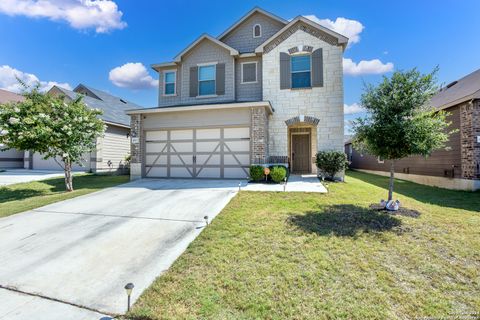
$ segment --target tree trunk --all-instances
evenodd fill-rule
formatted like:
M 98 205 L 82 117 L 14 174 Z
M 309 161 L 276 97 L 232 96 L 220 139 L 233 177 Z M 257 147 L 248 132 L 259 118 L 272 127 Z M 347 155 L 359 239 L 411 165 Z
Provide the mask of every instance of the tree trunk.
M 64 163 L 65 165 L 64 169 L 65 175 L 65 183 L 66 191 L 69 192 L 73 191 L 73 182 L 71 169 L 72 169 L 71 163 L 69 159 L 64 159 Z
M 395 160 L 391 160 L 390 171 L 389 189 L 388 196 L 388 201 L 392 200 L 393 198 L 394 177 Z

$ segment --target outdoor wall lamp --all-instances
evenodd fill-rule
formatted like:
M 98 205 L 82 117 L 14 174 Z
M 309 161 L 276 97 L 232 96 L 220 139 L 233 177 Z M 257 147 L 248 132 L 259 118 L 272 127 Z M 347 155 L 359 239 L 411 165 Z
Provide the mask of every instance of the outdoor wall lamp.
M 126 291 L 128 297 L 127 308 L 127 312 L 130 311 L 131 294 L 134 287 L 134 284 L 132 283 L 127 283 L 124 288 Z

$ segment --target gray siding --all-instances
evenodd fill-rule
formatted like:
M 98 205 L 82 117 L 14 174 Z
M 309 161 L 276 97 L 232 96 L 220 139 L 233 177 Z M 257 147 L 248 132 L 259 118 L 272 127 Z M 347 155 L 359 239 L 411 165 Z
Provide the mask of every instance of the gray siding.
M 241 101 L 262 101 L 262 62 L 261 57 L 254 57 L 252 58 L 245 58 L 236 60 L 235 78 L 236 90 L 236 100 Z M 243 62 L 257 62 L 257 83 L 241 83 L 242 70 L 241 70 Z
M 247 19 L 230 33 L 219 40 L 236 49 L 241 53 L 252 52 L 261 44 L 285 26 L 284 24 L 262 14 L 257 12 Z M 253 38 L 253 28 L 255 24 L 260 24 L 262 33 L 260 38 Z
M 162 97 L 161 93 L 159 96 L 159 107 L 163 106 L 179 104 L 202 104 L 207 103 L 231 101 L 235 99 L 234 76 L 234 59 L 227 50 L 215 44 L 208 40 L 202 40 L 199 44 L 183 57 L 181 65 L 176 75 L 181 75 L 177 81 L 180 85 L 176 87 L 181 89 L 176 97 Z M 190 97 L 189 92 L 190 67 L 198 66 L 196 65 L 210 62 L 215 63 L 225 63 L 225 94 L 210 98 L 204 98 Z M 160 83 L 163 83 L 163 72 L 161 72 L 160 79 Z M 160 84 L 160 88 L 164 88 L 162 84 Z
M 24 164 L 23 160 L 24 156 L 24 152 L 23 151 L 19 151 L 15 149 L 12 149 L 4 151 L 0 151 L 0 169 L 11 168 L 23 168 Z
M 96 171 L 115 170 L 123 167 L 125 163 L 125 159 L 128 154 L 130 154 L 130 138 L 126 136 L 130 129 L 116 126 L 108 125 L 104 137 L 100 139 L 97 150 L 96 167 Z M 111 161 L 112 165 L 108 165 L 109 161 Z

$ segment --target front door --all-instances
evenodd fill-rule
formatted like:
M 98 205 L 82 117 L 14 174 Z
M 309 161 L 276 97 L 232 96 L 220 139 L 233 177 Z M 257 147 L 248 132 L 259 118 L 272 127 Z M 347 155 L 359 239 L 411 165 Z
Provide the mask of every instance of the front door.
M 292 173 L 310 173 L 310 134 L 292 134 Z

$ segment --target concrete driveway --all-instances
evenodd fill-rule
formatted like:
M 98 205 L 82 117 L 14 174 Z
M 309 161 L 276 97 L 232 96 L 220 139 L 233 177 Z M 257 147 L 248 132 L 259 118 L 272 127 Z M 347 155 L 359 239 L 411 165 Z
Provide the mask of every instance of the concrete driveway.
M 56 305 L 71 304 L 107 314 L 123 314 L 126 310 L 126 294 L 123 288 L 126 283 L 134 282 L 133 302 L 154 279 L 169 267 L 203 229 L 205 225 L 203 217 L 207 215 L 212 219 L 218 214 L 236 193 L 239 181 L 187 180 L 140 180 L 23 213 L 0 219 L 0 287 L 57 300 Z M 0 310 L 0 317 L 18 312 L 16 319 L 32 319 L 27 315 L 23 316 L 16 295 L 11 291 L 0 289 L 3 294 Z M 78 308 L 78 319 L 85 319 L 84 310 Z M 51 319 L 48 317 L 34 317 L 38 319 Z M 51 300 L 42 299 L 50 304 Z
M 63 171 L 34 170 L 22 169 L 6 169 L 6 172 L 0 172 L 0 186 L 2 186 L 19 183 L 35 181 L 43 180 L 56 177 L 63 177 L 64 175 Z

